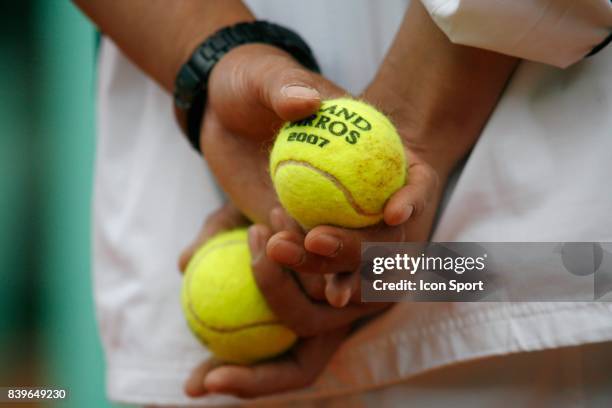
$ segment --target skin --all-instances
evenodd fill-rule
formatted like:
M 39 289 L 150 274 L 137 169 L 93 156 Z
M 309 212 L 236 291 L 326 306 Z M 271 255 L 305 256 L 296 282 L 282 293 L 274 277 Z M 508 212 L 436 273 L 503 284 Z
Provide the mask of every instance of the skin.
M 338 272 L 355 270 L 359 263 L 361 242 L 426 241 L 429 237 L 440 199 L 448 178 L 455 166 L 464 158 L 476 141 L 517 63 L 515 58 L 479 49 L 452 44 L 433 22 L 420 2 L 412 2 L 393 44 L 373 81 L 364 92 L 365 99 L 372 101 L 392 118 L 403 138 L 410 167 L 408 171 L 410 183 L 389 199 L 384 211 L 386 226 L 352 230 L 329 226 L 317 226 L 305 235 L 294 231 L 286 231 L 273 235 L 268 244 L 268 255 L 274 260 L 299 272 Z M 351 286 L 354 294 L 358 282 L 357 278 Z
M 202 150 L 210 168 L 232 202 L 252 221 L 269 224 L 269 211 L 278 204 L 268 173 L 268 150 L 276 131 L 286 120 L 295 120 L 309 115 L 318 109 L 321 99 L 344 95 L 345 91 L 323 77 L 304 69 L 290 55 L 275 47 L 259 44 L 251 44 L 236 48 L 228 53 L 215 67 L 211 73 L 208 96 L 201 133 Z M 311 92 L 305 96 L 303 91 L 298 98 L 286 90 L 295 91 L 296 87 Z
M 358 278 L 354 272 L 359 262 L 361 241 L 424 241 L 428 239 L 443 190 L 450 172 L 470 150 L 487 120 L 516 64 L 516 59 L 486 51 L 452 44 L 435 25 L 419 2 L 412 2 L 397 36 L 377 74 L 362 96 L 388 114 L 396 125 L 403 139 L 409 164 L 409 182 L 389 199 L 384 209 L 384 224 L 358 230 L 319 226 L 305 233 L 280 209 L 267 174 L 267 150 L 276 130 L 283 121 L 302 118 L 316 111 L 322 99 L 344 95 L 345 91 L 323 77 L 303 69 L 291 56 L 276 48 L 259 44 L 241 46 L 229 52 L 212 71 L 201 136 L 203 153 L 218 182 L 230 198 L 230 203 L 205 222 L 201 234 L 182 255 L 179 263 L 183 269 L 194 249 L 216 232 L 252 221 L 257 223 L 249 228 L 249 244 L 253 255 L 253 268 L 256 280 L 271 307 L 283 322 L 301 336 L 300 343 L 282 358 L 248 367 L 226 365 L 209 360 L 196 367 L 184 388 L 188 395 L 196 396 L 214 392 L 254 397 L 303 387 L 313 382 L 347 335 L 352 322 L 379 312 L 389 305 L 359 303 Z M 77 4 L 144 72 L 170 92 L 177 72 L 197 44 L 219 28 L 241 21 L 253 20 L 253 16 L 241 2 L 230 0 L 217 7 L 218 2 L 201 0 L 164 1 L 78 0 Z
M 358 273 L 342 273 L 356 270 L 360 259 L 360 246 L 362 241 L 426 241 L 430 236 L 433 222 L 446 181 L 457 164 L 469 151 L 477 139 L 517 63 L 516 59 L 482 50 L 452 44 L 437 28 L 419 2 L 413 2 L 393 44 L 378 73 L 362 96 L 391 116 L 403 139 L 409 163 L 409 184 L 392 196 L 384 208 L 385 224 L 357 230 L 328 226 L 317 226 L 306 234 L 279 208 L 273 208 L 263 220 L 262 224 L 249 228 L 252 254 L 260 254 L 261 243 L 266 241 L 266 255 L 257 255 L 253 267 L 257 282 L 272 308 L 283 322 L 303 337 L 302 343 L 316 342 L 337 347 L 341 329 L 354 321 L 377 312 L 388 305 L 359 303 Z M 313 381 L 332 355 L 328 349 L 318 353 L 312 348 L 299 346 L 283 359 L 247 367 L 220 365 L 197 367 L 185 390 L 191 395 L 219 392 L 251 397 L 303 387 Z M 271 186 L 264 172 L 258 174 L 254 164 L 251 175 L 244 173 L 242 180 L 255 187 L 251 190 L 237 189 L 232 199 L 239 208 L 255 195 L 260 202 L 269 194 Z M 297 272 L 298 280 L 303 282 L 305 276 L 327 276 L 327 283 L 322 285 L 325 297 L 337 306 L 346 306 L 340 309 L 319 303 L 321 285 L 312 285 L 318 292 L 308 293 L 309 285 L 302 284 L 307 292 L 300 291 L 295 279 L 282 265 Z M 219 178 L 232 158 L 214 153 L 208 159 Z M 228 138 L 210 139 L 205 149 L 209 154 L 219 148 L 215 143 L 226 143 Z M 259 166 L 267 166 L 267 155 L 262 153 Z M 243 166 L 248 157 L 239 157 L 235 167 Z M 209 136 L 205 125 L 202 136 L 205 145 Z M 212 163 L 216 158 L 225 164 L 216 168 Z M 232 148 L 236 149 L 245 139 L 239 137 Z M 265 207 L 276 203 L 272 195 Z M 223 97 L 232 98 L 231 92 L 225 90 Z M 234 58 L 239 59 L 241 50 L 237 48 Z M 233 61 L 228 58 L 225 62 L 230 66 Z M 223 72 L 233 72 L 230 67 Z
M 169 2 L 165 0 L 72 0 L 76 5 L 92 20 L 105 35 L 112 39 L 127 57 L 168 92 L 173 92 L 175 78 L 180 68 L 189 57 L 197 45 L 220 28 L 242 21 L 253 21 L 254 17 L 248 8 L 239 0 L 223 0 L 223 7 L 219 7 L 219 2 L 215 0 L 179 0 Z

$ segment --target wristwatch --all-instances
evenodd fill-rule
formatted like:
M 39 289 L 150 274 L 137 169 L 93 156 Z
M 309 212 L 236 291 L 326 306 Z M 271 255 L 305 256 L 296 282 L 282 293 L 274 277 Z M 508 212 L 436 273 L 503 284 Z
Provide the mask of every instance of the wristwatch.
M 262 43 L 272 45 L 282 49 L 290 54 L 306 68 L 315 72 L 320 72 L 319 67 L 311 50 L 301 37 L 296 33 L 279 25 L 264 21 L 240 23 L 221 29 L 215 33 L 198 46 L 189 59 L 180 69 L 175 82 L 174 99 L 175 113 L 180 126 L 195 150 L 200 152 L 200 130 L 206 99 L 208 80 L 210 73 L 219 60 L 232 49 L 244 44 L 255 43 Z

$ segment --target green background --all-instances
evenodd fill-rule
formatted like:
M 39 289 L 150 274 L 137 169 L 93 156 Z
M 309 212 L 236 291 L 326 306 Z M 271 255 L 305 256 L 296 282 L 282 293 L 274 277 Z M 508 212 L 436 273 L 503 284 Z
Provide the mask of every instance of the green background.
M 36 385 L 68 388 L 70 401 L 46 406 L 93 407 L 111 406 L 104 396 L 104 364 L 94 313 L 90 264 L 90 207 L 94 150 L 95 54 L 95 29 L 72 3 L 63 1 L 24 1 L 2 2 L 0 16 L 0 280 L 0 386 Z

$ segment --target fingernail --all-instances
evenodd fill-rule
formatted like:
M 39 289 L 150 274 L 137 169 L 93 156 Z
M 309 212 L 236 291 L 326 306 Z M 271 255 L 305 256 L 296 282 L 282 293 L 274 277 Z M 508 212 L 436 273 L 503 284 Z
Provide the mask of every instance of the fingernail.
M 338 296 L 337 303 L 334 307 L 340 308 L 344 307 L 349 303 L 352 293 L 350 288 L 343 288 L 345 289 L 341 290 Z
M 275 242 L 273 246 L 273 250 L 276 255 L 275 258 L 278 262 L 283 264 L 287 266 L 294 267 L 299 265 L 303 262 L 305 257 L 305 253 L 303 249 L 298 245 L 290 241 L 282 239 L 280 239 Z
M 325 291 L 326 297 L 330 305 L 336 308 L 341 308 L 346 306 L 350 301 L 352 294 L 352 288 L 350 284 L 350 279 L 343 275 L 325 275 L 326 284 Z
M 342 308 L 346 306 L 349 302 L 352 294 L 350 289 L 345 289 L 334 291 L 328 289 L 326 292 L 326 297 L 330 305 L 335 308 Z
M 282 88 L 281 92 L 284 96 L 292 98 L 305 99 L 320 99 L 320 94 L 316 89 L 303 85 L 292 84 L 294 85 L 287 85 Z
M 325 234 L 321 234 L 316 237 L 317 254 L 329 257 L 334 257 L 338 254 L 341 249 L 342 245 L 342 241 L 335 237 L 331 235 Z
M 412 215 L 414 211 L 414 206 L 412 205 L 408 205 L 410 206 L 405 207 L 402 213 L 402 218 L 401 216 L 402 222 L 403 222 L 407 221 Z

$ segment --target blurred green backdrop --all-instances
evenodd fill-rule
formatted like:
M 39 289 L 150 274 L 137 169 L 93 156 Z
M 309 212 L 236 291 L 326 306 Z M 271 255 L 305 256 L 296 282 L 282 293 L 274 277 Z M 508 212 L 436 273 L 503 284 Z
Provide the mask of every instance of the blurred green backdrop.
M 89 407 L 110 406 L 104 395 L 104 372 L 103 359 L 95 322 L 90 275 L 90 201 L 94 145 L 95 57 L 95 29 L 70 2 L 60 1 L 31 0 L 2 2 L 0 18 L 0 279 L 0 386 L 37 385 L 68 388 L 71 396 L 68 402 L 50 406 Z

